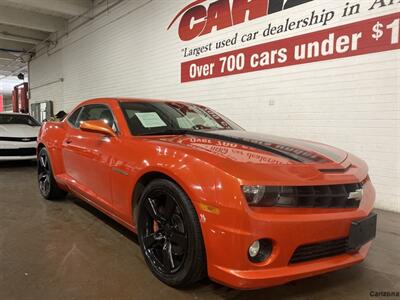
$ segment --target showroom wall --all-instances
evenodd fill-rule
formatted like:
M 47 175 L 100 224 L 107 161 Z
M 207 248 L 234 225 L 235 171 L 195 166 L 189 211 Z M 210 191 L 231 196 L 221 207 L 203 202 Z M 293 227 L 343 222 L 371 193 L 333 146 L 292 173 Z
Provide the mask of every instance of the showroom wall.
M 185 100 L 204 104 L 218 110 L 249 130 L 319 141 L 343 148 L 363 158 L 370 165 L 370 174 L 378 193 L 376 207 L 400 212 L 400 119 L 399 34 L 400 2 L 396 0 L 275 0 L 268 5 L 268 0 L 199 0 L 195 1 L 175 0 L 127 0 L 112 10 L 63 38 L 54 48 L 39 52 L 30 64 L 31 102 L 52 100 L 55 104 L 55 111 L 62 109 L 68 111 L 81 101 L 89 98 L 111 96 L 156 98 Z

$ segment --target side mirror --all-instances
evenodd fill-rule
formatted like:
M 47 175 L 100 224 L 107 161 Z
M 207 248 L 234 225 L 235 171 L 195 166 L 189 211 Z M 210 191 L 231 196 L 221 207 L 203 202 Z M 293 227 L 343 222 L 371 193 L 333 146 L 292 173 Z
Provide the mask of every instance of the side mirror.
M 107 136 L 114 137 L 118 136 L 116 134 L 109 125 L 100 120 L 92 120 L 88 121 L 85 121 L 81 122 L 80 127 L 81 130 L 84 131 L 102 134 L 106 135 Z

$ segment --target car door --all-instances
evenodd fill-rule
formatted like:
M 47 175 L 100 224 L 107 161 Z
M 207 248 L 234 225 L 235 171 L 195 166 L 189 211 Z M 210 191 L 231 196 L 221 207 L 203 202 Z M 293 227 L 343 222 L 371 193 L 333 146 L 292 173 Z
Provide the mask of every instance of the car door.
M 110 125 L 116 133 L 118 131 L 116 125 L 111 109 L 105 104 L 93 104 L 82 107 L 76 116 L 71 115 L 72 120 L 68 119 L 69 127 L 62 145 L 62 152 L 66 173 L 70 176 L 74 183 L 74 188 L 84 196 L 95 202 L 101 206 L 112 210 L 112 201 L 110 172 L 112 155 L 112 144 L 115 138 L 105 136 L 101 134 L 83 131 L 79 128 L 79 124 L 84 121 L 93 120 L 101 120 Z

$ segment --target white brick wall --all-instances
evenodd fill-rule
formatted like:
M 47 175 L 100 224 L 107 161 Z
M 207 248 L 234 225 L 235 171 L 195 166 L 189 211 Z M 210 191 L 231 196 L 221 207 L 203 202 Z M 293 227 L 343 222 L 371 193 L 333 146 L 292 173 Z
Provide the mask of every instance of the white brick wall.
M 208 35 L 187 43 L 179 40 L 176 26 L 167 32 L 167 26 L 178 11 L 186 5 L 188 1 L 142 0 L 128 0 L 93 22 L 72 33 L 60 42 L 57 48 L 34 59 L 30 66 L 31 87 L 36 87 L 63 77 L 65 81 L 31 90 L 31 101 L 55 100 L 55 110 L 70 109 L 82 100 L 95 97 L 114 96 L 178 99 L 205 104 L 221 112 L 249 130 L 320 141 L 345 149 L 359 156 L 368 162 L 372 179 L 377 189 L 377 207 L 400 212 L 400 101 L 399 50 L 393 51 L 263 71 L 182 84 L 180 80 L 180 64 L 183 60 L 180 49 L 189 46 L 196 46 L 230 36 L 236 32 L 246 32 L 270 21 L 277 21 L 290 15 L 294 18 L 307 15 L 311 10 L 337 8 L 344 5 L 346 1 L 317 0 L 282 12 Z M 366 19 L 399 11 L 400 4 L 367 11 L 373 0 L 360 0 L 364 10 L 358 15 L 332 21 L 327 27 L 334 27 L 346 23 Z M 315 26 L 310 28 L 280 35 L 279 39 L 321 29 Z M 275 38 L 265 38 L 262 42 L 271 41 Z

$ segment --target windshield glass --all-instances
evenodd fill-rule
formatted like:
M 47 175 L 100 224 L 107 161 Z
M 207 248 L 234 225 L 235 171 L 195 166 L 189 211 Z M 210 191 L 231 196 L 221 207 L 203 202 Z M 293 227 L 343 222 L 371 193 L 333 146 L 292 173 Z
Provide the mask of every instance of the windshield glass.
M 183 132 L 186 130 L 243 130 L 240 127 L 228 119 L 208 108 L 203 106 L 192 104 L 177 102 L 150 102 L 146 103 L 134 102 L 122 102 L 121 107 L 123 111 L 129 127 L 133 135 L 144 135 L 166 133 Z
M 33 126 L 40 126 L 40 123 L 39 123 L 29 115 L 7 114 L 0 114 L 0 124 L 4 125 L 7 124 L 15 124 Z

